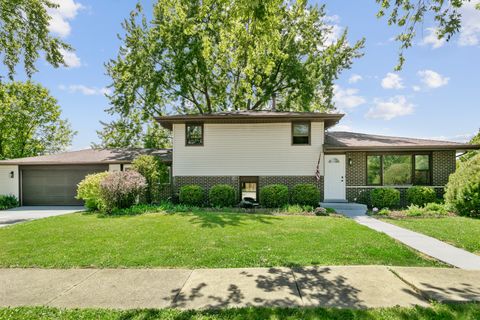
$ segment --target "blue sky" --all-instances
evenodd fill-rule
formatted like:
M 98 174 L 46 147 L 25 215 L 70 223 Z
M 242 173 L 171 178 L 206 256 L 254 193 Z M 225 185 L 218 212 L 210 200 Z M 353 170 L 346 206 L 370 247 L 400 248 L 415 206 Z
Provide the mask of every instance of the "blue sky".
M 377 6 L 374 0 L 358 1 L 327 1 L 314 3 L 325 4 L 330 21 L 334 26 L 335 33 L 348 26 L 350 42 L 366 37 L 365 56 L 355 62 L 351 70 L 346 70 L 336 84 L 336 99 L 338 108 L 347 114 L 337 129 L 342 130 L 379 134 L 464 141 L 477 132 L 480 126 L 480 28 L 480 12 L 475 12 L 472 5 L 465 9 L 465 27 L 458 36 L 447 43 L 440 42 L 431 36 L 431 23 L 425 22 L 414 46 L 406 52 L 407 61 L 403 70 L 397 73 L 393 69 L 397 61 L 398 44 L 392 40 L 398 29 L 387 27 L 385 20 L 379 20 L 375 17 Z M 60 36 L 76 49 L 76 54 L 66 57 L 71 67 L 55 69 L 40 60 L 38 63 L 39 72 L 32 78 L 50 89 L 52 95 L 57 98 L 62 109 L 64 117 L 68 118 L 78 133 L 73 142 L 72 149 L 88 148 L 92 142 L 98 142 L 96 131 L 101 129 L 100 121 L 109 121 L 111 117 L 104 112 L 109 103 L 103 94 L 111 81 L 105 74 L 104 62 L 116 56 L 120 43 L 115 35 L 122 32 L 120 24 L 134 7 L 136 2 L 123 0 L 56 0 L 62 6 L 52 14 L 51 31 Z M 150 11 L 153 1 L 140 1 L 146 10 Z

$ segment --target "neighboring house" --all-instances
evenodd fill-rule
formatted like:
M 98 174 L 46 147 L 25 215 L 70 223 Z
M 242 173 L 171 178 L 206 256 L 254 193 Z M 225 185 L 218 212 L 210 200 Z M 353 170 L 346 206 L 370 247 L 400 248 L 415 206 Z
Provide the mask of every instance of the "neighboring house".
M 240 111 L 202 115 L 177 115 L 158 117 L 157 122 L 173 132 L 173 150 L 124 149 L 108 150 L 86 150 L 46 156 L 0 161 L 0 194 L 15 194 L 26 205 L 79 204 L 78 200 L 74 199 L 77 184 L 88 173 L 110 170 L 124 170 L 138 154 L 150 154 L 158 156 L 166 163 L 171 165 L 172 186 L 165 198 L 177 192 L 182 185 L 199 184 L 207 190 L 216 184 L 228 184 L 237 189 L 239 199 L 247 196 L 259 199 L 259 189 L 268 184 L 281 183 L 291 188 L 297 183 L 312 183 L 318 186 L 325 201 L 360 201 L 367 190 L 384 186 L 390 186 L 401 190 L 403 200 L 405 190 L 412 185 L 426 185 L 434 187 L 440 196 L 451 172 L 455 171 L 456 153 L 479 148 L 480 146 L 453 142 L 381 136 L 346 132 L 325 132 L 339 122 L 343 115 L 339 114 L 284 112 L 266 111 Z
M 82 201 L 75 199 L 78 183 L 88 174 L 107 171 L 122 171 L 128 168 L 137 155 L 154 155 L 159 157 L 167 164 L 171 164 L 171 150 L 137 149 L 116 149 L 104 150 L 89 149 L 58 154 L 0 161 L 0 194 L 8 194 L 15 195 L 20 201 L 22 205 L 81 205 Z

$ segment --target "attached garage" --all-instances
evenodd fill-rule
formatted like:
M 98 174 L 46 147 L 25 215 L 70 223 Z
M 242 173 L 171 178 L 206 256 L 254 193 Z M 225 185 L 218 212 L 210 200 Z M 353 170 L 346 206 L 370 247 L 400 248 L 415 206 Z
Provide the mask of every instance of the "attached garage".
M 0 194 L 6 194 L 16 196 L 22 205 L 27 206 L 56 205 L 83 205 L 82 201 L 75 199 L 78 184 L 86 175 L 106 171 L 124 171 L 138 155 L 152 155 L 158 157 L 167 164 L 171 164 L 171 149 L 89 149 L 83 150 L 43 156 L 6 160 L 0 161 Z
M 77 189 L 77 185 L 85 176 L 89 174 L 107 171 L 109 170 L 109 165 L 61 165 L 57 166 L 26 166 L 20 167 L 21 181 L 22 204 L 27 206 L 44 205 L 82 205 L 83 201 L 75 199 Z

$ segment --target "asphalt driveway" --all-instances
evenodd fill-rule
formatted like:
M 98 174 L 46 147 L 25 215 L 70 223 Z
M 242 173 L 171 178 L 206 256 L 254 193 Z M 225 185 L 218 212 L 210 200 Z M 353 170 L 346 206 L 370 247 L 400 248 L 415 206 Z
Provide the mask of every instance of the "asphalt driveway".
M 85 210 L 84 206 L 26 206 L 22 207 L 0 211 L 0 228 L 3 227 L 14 224 L 32 220 L 40 219 L 48 217 L 62 215 Z

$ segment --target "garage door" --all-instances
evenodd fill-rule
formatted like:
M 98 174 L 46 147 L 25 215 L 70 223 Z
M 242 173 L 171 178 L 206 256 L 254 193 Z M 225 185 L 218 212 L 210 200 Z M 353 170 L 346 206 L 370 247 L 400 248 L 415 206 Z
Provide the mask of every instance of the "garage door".
M 80 165 L 76 166 L 71 165 L 67 166 L 29 166 L 21 167 L 22 191 L 22 205 L 83 205 L 82 201 L 75 199 L 77 188 L 77 184 L 88 174 L 99 172 L 108 171 L 108 165 Z

